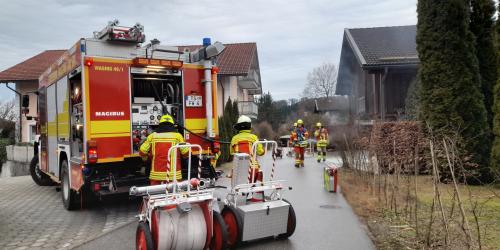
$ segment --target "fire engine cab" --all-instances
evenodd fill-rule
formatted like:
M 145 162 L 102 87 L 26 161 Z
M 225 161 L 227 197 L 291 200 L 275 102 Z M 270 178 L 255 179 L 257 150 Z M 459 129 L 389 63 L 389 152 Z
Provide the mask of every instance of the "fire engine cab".
M 33 179 L 39 185 L 61 184 L 63 205 L 68 209 L 80 208 L 89 193 L 101 197 L 111 194 L 128 193 L 130 187 L 148 184 L 148 167 L 139 156 L 138 150 L 142 142 L 156 127 L 162 114 L 171 114 L 188 143 L 201 145 L 202 150 L 193 151 L 192 162 L 202 161 L 202 178 L 215 178 L 213 158 L 218 149 L 216 141 L 218 130 L 216 115 L 216 75 L 218 70 L 215 64 L 215 59 L 225 47 L 219 42 L 211 44 L 210 39 L 203 39 L 203 47 L 195 51 L 180 51 L 177 47 L 163 46 L 156 38 L 146 45 L 143 25 L 137 24 L 132 27 L 119 26 L 118 21 L 110 22 L 103 30 L 94 33 L 94 37 L 81 39 L 40 76 L 38 94 L 38 126 L 39 134 L 31 167 Z M 183 171 L 183 178 L 187 178 L 187 171 Z

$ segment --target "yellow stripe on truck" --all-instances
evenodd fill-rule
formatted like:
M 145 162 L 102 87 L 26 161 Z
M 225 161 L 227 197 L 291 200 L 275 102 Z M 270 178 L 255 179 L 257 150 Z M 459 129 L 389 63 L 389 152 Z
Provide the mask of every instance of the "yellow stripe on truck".
M 130 136 L 130 133 L 105 133 L 103 134 L 92 134 L 91 137 L 94 138 L 101 138 L 118 137 L 125 137 Z
M 95 137 L 99 135 L 99 134 L 126 134 L 130 135 L 131 126 L 130 124 L 130 120 L 107 120 L 105 121 L 91 121 L 90 124 L 90 129 L 92 137 Z M 116 137 L 116 135 L 115 136 L 112 137 Z M 122 136 L 124 135 L 119 135 Z
M 192 119 L 186 119 L 185 126 L 188 129 L 192 131 L 197 133 L 201 133 L 206 132 L 207 125 L 206 120 L 206 118 L 194 118 Z M 216 120 L 217 119 L 213 119 L 213 123 L 211 124 L 215 124 Z

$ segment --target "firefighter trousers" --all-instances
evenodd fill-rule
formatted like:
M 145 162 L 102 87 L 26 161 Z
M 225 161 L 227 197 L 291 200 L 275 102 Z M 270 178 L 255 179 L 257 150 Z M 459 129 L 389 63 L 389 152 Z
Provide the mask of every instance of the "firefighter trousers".
M 320 162 L 321 160 L 324 161 L 326 160 L 326 146 L 317 146 L 317 153 L 318 153 L 317 157 L 317 161 Z
M 303 168 L 304 164 L 304 159 L 305 147 L 296 146 L 294 147 L 295 155 L 295 166 L 297 167 L 302 166 Z

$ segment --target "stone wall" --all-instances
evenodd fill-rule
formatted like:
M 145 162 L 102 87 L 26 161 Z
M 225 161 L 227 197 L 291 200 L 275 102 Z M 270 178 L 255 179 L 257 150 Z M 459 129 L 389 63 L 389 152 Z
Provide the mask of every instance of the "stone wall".
M 0 177 L 8 177 L 28 175 L 30 174 L 29 169 L 29 165 L 34 155 L 33 146 L 19 146 L 11 145 L 6 147 L 7 156 L 7 160 L 1 167 L 1 173 Z
M 34 154 L 33 146 L 21 146 L 9 145 L 11 146 L 6 146 L 7 158 L 8 161 L 12 161 L 24 163 L 28 163 L 31 162 L 32 158 L 33 158 Z

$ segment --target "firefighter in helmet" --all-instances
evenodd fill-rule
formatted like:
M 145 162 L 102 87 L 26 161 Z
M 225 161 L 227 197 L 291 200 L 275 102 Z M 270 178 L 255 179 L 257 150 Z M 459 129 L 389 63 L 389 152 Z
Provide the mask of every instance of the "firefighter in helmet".
M 295 153 L 295 167 L 304 167 L 304 158 L 305 148 L 308 144 L 307 140 L 309 136 L 307 130 L 304 126 L 303 122 L 300 118 L 297 122 L 297 126 L 293 132 L 292 133 L 290 139 L 291 144 L 293 145 Z
M 234 128 L 238 133 L 232 137 L 230 151 L 231 156 L 235 153 L 246 153 L 252 156 L 253 152 L 252 153 L 253 143 L 259 140 L 257 135 L 251 133 L 251 119 L 247 116 L 243 115 L 238 118 L 237 122 L 234 126 Z M 256 150 L 257 156 L 262 156 L 265 152 L 262 144 L 258 144 Z M 256 171 L 257 174 L 259 171 L 259 167 L 256 163 L 252 163 L 252 166 Z
M 157 129 L 149 135 L 140 147 L 139 153 L 145 161 L 150 156 L 151 160 L 150 181 L 152 185 L 163 184 L 167 178 L 167 165 L 169 162 L 173 162 L 173 154 L 168 162 L 168 152 L 171 147 L 184 142 L 184 138 L 178 131 L 174 124 L 174 120 L 170 115 L 166 114 L 161 117 Z M 178 180 L 182 179 L 182 176 L 180 164 L 180 160 L 177 160 L 177 166 L 170 166 L 169 181 L 173 181 L 175 177 Z M 186 156 L 189 150 L 188 148 L 179 148 L 181 155 Z M 174 176 L 174 168 L 176 168 L 176 176 Z
M 325 129 L 319 121 L 316 125 L 316 129 L 314 133 L 317 145 L 317 150 L 318 154 L 317 159 L 318 162 L 325 161 L 326 159 L 326 148 L 328 145 L 328 132 L 326 128 Z

